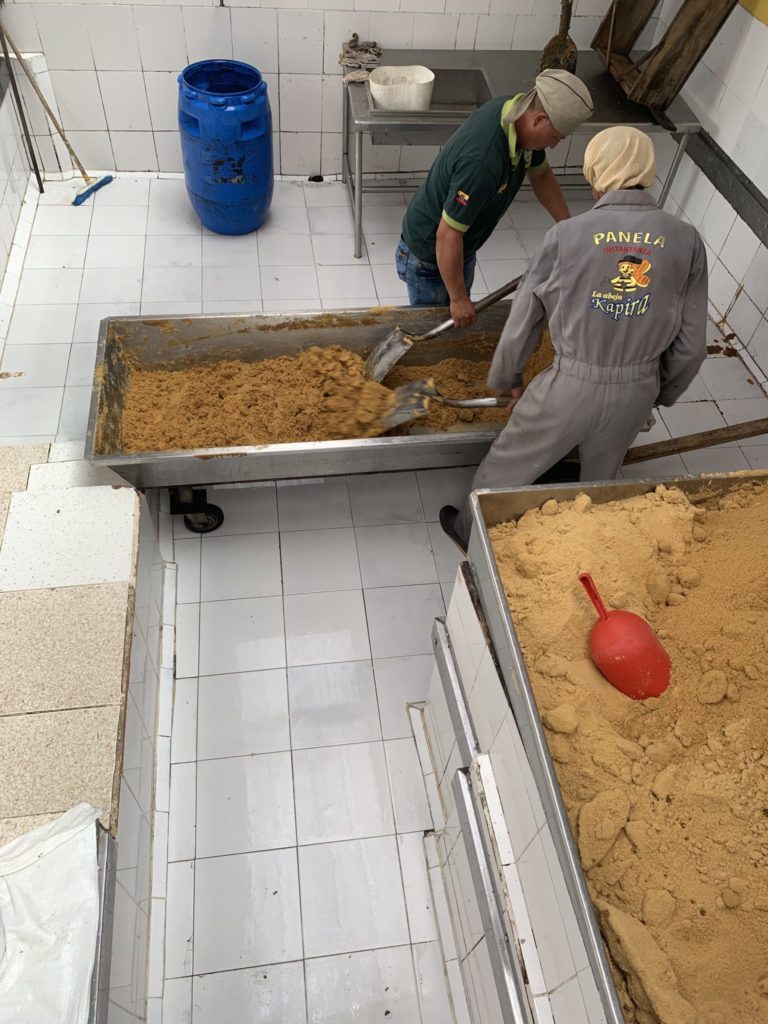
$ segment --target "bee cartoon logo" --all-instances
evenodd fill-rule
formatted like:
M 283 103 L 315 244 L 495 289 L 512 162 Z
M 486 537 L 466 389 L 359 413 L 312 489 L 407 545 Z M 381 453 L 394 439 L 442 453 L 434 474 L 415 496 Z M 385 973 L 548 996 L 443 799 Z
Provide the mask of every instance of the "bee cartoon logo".
M 619 259 L 617 264 L 618 274 L 611 279 L 611 284 L 617 292 L 629 293 L 634 292 L 639 288 L 646 288 L 651 284 L 651 279 L 647 273 L 652 264 L 647 260 L 634 255 L 624 255 Z
M 591 308 L 611 318 L 616 322 L 644 316 L 648 312 L 651 302 L 651 278 L 648 273 L 652 265 L 648 259 L 634 254 L 622 254 L 617 261 L 617 275 L 609 279 L 604 277 L 602 288 L 591 291 Z

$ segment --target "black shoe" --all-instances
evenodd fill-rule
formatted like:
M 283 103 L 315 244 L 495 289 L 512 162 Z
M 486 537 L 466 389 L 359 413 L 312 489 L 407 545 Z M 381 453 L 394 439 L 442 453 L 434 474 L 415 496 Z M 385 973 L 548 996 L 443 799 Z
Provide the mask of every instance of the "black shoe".
M 441 527 L 444 532 L 459 548 L 466 557 L 467 549 L 463 541 L 455 530 L 455 523 L 460 511 L 453 506 L 447 505 L 441 508 L 439 512 L 439 519 Z

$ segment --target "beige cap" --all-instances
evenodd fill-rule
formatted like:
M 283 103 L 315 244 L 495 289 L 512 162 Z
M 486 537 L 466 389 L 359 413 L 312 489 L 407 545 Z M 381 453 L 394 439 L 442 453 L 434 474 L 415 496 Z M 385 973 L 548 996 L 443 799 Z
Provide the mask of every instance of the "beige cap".
M 656 161 L 653 143 L 647 134 L 631 126 L 617 125 L 601 131 L 591 139 L 585 151 L 583 171 L 586 179 L 595 190 L 601 193 L 638 186 L 646 188 L 653 184 L 656 173 Z
M 537 95 L 542 106 L 557 132 L 564 136 L 571 134 L 577 127 L 590 117 L 593 111 L 593 105 L 590 93 L 586 86 L 579 78 L 567 71 L 559 69 L 547 69 L 536 76 L 534 88 L 519 99 L 505 116 L 504 123 L 511 124 L 528 109 Z

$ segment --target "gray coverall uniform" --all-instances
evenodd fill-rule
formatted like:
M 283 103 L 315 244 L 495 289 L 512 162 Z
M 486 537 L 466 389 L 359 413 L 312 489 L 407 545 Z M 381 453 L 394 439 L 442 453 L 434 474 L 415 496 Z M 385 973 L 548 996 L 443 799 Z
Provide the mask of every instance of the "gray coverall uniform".
M 707 270 L 704 244 L 694 227 L 659 209 L 651 196 L 639 189 L 609 191 L 588 213 L 558 223 L 548 231 L 512 302 L 511 312 L 494 354 L 488 378 L 488 387 L 503 392 L 522 383 L 522 371 L 538 344 L 547 317 L 556 357 L 552 366 L 532 381 L 474 476 L 472 489 L 529 485 L 575 447 L 579 448 L 582 481 L 615 478 L 628 448 L 656 404 L 671 406 L 691 383 L 706 355 Z M 468 499 L 455 522 L 455 530 L 466 543 L 470 532 L 471 518 Z

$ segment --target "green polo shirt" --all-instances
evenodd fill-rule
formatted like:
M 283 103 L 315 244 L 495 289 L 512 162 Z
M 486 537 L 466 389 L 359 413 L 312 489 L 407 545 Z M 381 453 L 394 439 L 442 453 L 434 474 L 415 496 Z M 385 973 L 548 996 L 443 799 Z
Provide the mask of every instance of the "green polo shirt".
M 489 237 L 519 189 L 527 172 L 541 172 L 548 168 L 545 151 L 539 150 L 529 153 L 518 148 L 514 125 L 502 125 L 502 118 L 518 96 L 494 98 L 475 111 L 453 135 L 435 160 L 426 179 L 411 201 L 403 221 L 402 235 L 407 245 L 420 260 L 436 264 L 436 232 L 441 218 L 464 235 L 464 257 L 477 251 Z

